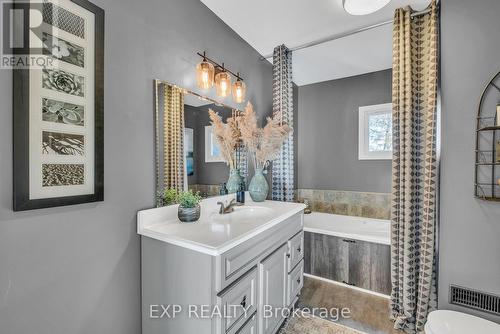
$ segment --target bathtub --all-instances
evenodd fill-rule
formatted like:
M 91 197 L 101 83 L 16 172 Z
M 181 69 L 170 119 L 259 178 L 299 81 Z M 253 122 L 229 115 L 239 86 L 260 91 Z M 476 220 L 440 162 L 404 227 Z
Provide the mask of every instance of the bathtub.
M 376 219 L 321 213 L 304 214 L 304 276 L 342 285 L 347 288 L 356 289 L 386 298 L 390 295 L 391 291 L 390 221 Z
M 314 212 L 313 213 L 304 215 L 304 231 L 314 233 L 324 234 L 344 238 L 351 239 L 387 245 L 390 245 L 390 221 L 377 219 L 358 217 L 340 215 Z

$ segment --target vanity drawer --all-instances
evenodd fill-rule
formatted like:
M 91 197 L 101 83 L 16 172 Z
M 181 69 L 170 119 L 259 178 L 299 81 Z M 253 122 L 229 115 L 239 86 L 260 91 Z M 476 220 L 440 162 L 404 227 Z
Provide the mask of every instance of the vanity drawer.
M 303 259 L 304 255 L 304 234 L 302 231 L 296 235 L 288 241 L 288 273 Z
M 300 292 L 303 286 L 303 261 L 301 261 L 293 270 L 288 276 L 287 290 L 288 292 L 287 297 L 287 301 L 288 305 L 295 301 L 297 296 Z
M 221 291 L 234 282 L 244 273 L 256 266 L 259 261 L 266 257 L 281 245 L 287 243 L 288 240 L 302 230 L 303 224 L 303 220 L 302 213 L 299 213 L 274 226 L 267 231 L 258 236 L 248 240 L 217 257 L 216 272 L 218 276 L 216 278 L 216 290 Z
M 256 310 L 257 300 L 257 270 L 255 267 L 253 270 L 243 277 L 232 286 L 231 286 L 218 297 L 218 304 L 223 312 L 227 312 L 227 315 L 221 319 L 221 329 L 220 333 L 236 333 L 240 328 Z
M 257 334 L 257 318 L 255 314 L 237 333 L 238 334 Z

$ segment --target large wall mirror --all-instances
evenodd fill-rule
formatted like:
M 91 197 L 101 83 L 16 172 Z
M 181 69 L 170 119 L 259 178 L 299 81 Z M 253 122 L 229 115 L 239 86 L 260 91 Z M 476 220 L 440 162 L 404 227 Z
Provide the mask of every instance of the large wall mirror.
M 186 190 L 191 189 L 205 197 L 219 195 L 220 185 L 228 180 L 229 168 L 222 158 L 216 141 L 212 133 L 212 128 L 208 112 L 209 108 L 218 112 L 224 121 L 240 111 L 193 92 L 161 80 L 154 80 L 155 106 L 156 195 L 156 206 L 163 206 L 161 196 L 166 189 Z M 236 153 L 239 155 L 238 166 L 243 177 L 247 177 L 247 163 L 246 154 L 242 151 Z

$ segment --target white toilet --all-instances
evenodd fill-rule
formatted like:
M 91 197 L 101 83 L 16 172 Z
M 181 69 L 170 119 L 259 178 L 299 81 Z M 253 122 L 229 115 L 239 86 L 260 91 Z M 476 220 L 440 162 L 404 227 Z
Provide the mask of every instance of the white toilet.
M 445 310 L 438 310 L 430 313 L 425 327 L 425 334 L 500 334 L 500 325 L 490 321 L 474 316 L 458 312 Z

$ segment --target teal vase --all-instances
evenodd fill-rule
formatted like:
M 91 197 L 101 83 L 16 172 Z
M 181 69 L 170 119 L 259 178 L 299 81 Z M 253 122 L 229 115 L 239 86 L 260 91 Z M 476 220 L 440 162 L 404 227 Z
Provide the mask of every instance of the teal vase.
M 226 186 L 227 189 L 229 194 L 235 193 L 238 191 L 243 180 L 241 175 L 239 169 L 231 169 L 230 171 L 230 175 L 228 180 Z
M 266 200 L 268 195 L 269 190 L 269 186 L 266 177 L 264 176 L 263 169 L 257 169 L 249 185 L 249 193 L 251 197 L 254 202 L 261 202 Z

